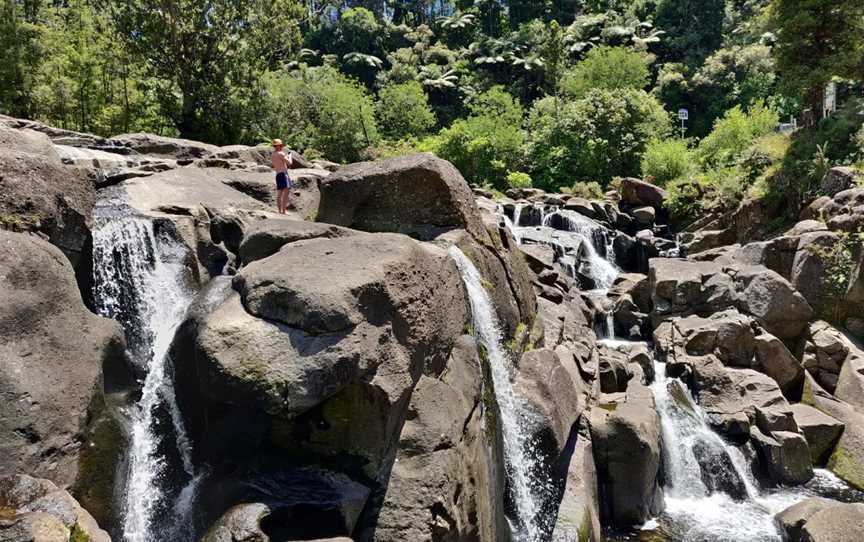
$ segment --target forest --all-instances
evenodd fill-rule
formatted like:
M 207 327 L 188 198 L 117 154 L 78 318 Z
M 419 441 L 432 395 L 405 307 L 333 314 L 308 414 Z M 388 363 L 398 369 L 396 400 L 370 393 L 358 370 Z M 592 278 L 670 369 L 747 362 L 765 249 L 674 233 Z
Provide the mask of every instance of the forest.
M 864 162 L 864 100 L 864 3 L 859 0 L 275 0 L 65 0 L 2 0 L 0 7 L 0 113 L 101 135 L 144 131 L 220 144 L 258 144 L 277 136 L 308 157 L 348 162 L 429 150 L 455 164 L 470 183 L 496 190 L 530 186 L 597 197 L 620 177 L 639 176 L 670 189 L 672 209 L 685 217 L 734 207 L 747 197 L 784 197 L 794 209 L 809 196 L 830 166 Z M 826 88 L 836 96 L 837 111 L 824 114 Z

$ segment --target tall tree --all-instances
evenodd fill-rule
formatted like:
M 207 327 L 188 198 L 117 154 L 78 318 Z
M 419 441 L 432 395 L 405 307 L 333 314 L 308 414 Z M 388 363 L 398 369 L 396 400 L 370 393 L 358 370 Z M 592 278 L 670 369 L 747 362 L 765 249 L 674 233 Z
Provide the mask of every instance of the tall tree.
M 298 0 L 121 0 L 106 0 L 111 8 L 116 25 L 131 51 L 146 62 L 151 74 L 165 82 L 163 107 L 169 114 L 182 136 L 220 143 L 239 139 L 237 115 L 242 113 L 242 105 L 253 99 L 258 76 L 265 68 L 274 67 L 292 51 L 299 41 L 299 25 L 305 10 Z
M 722 44 L 722 33 L 725 14 L 724 0 L 659 0 L 654 21 L 658 28 L 666 32 L 666 36 L 658 46 L 662 62 L 683 62 L 692 67 L 697 66 Z
M 814 121 L 822 116 L 822 103 L 826 86 L 833 76 L 864 79 L 864 1 L 860 0 L 774 0 L 772 19 L 777 29 L 777 41 L 773 50 L 783 83 L 789 90 L 803 98 L 810 108 Z

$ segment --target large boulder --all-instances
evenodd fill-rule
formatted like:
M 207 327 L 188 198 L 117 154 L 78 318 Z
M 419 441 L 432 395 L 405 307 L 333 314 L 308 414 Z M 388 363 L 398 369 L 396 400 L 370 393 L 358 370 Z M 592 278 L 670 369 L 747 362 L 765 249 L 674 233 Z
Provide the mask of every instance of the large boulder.
M 465 229 L 478 240 L 487 239 L 471 190 L 459 172 L 448 162 L 429 154 L 416 154 L 382 161 L 358 163 L 346 166 L 320 181 L 320 206 L 315 220 L 373 232 L 396 232 L 427 240 L 451 229 Z
M 784 540 L 791 542 L 855 542 L 861 539 L 860 529 L 864 519 L 864 504 L 856 503 L 844 503 L 818 497 L 811 497 L 788 508 L 774 516 L 784 536 Z
M 754 368 L 768 375 L 775 380 L 783 393 L 789 399 L 797 399 L 800 395 L 800 390 L 803 383 L 804 368 L 798 360 L 789 350 L 781 340 L 768 333 L 762 333 L 754 338 L 756 347 Z
M 123 438 L 106 405 L 110 400 L 104 390 L 123 391 L 132 387 L 131 369 L 125 354 L 125 342 L 118 324 L 90 313 L 83 304 L 69 262 L 57 248 L 35 236 L 0 231 L 0 354 L 0 470 L 5 473 L 23 472 L 52 479 L 63 487 L 77 486 L 88 507 L 95 503 L 101 516 L 110 504 L 117 464 L 122 454 Z
M 110 538 L 106 532 L 101 529 L 95 519 L 67 492 L 59 488 L 51 481 L 18 474 L 0 477 L 0 509 L 2 513 L 0 520 L 0 540 L 7 542 L 77 542 L 83 540 L 90 542 L 110 542 Z
M 839 379 L 841 369 L 849 358 L 856 355 L 857 349 L 845 336 L 842 332 L 824 321 L 816 321 L 809 325 L 803 341 L 802 365 L 816 380 L 821 386 L 830 392 L 835 392 Z
M 289 243 L 273 255 L 245 266 L 234 279 L 235 292 L 223 286 L 221 291 L 205 291 L 174 341 L 174 359 L 185 361 L 177 367 L 178 395 L 199 460 L 212 464 L 217 472 L 236 478 L 232 465 L 247 465 L 260 454 L 286 454 L 283 466 L 311 461 L 338 464 L 345 474 L 377 490 L 384 487 L 397 450 L 403 422 L 408 415 L 412 391 L 423 374 L 441 373 L 456 339 L 465 330 L 468 314 L 462 283 L 454 263 L 443 249 L 394 234 L 359 234 L 348 237 L 311 239 Z M 235 503 L 225 499 L 211 511 L 217 515 Z
M 650 206 L 656 209 L 662 208 L 667 196 L 665 190 L 655 185 L 633 178 L 625 178 L 621 180 L 619 191 L 621 195 L 621 201 L 632 206 Z
M 802 397 L 802 402 L 814 407 L 820 411 L 843 423 L 845 427 L 828 460 L 828 468 L 849 484 L 858 489 L 864 490 L 864 415 L 850 405 L 835 398 L 821 387 L 809 374 L 805 374 L 805 382 Z
M 844 429 L 844 424 L 838 420 L 806 404 L 799 403 L 792 405 L 792 410 L 795 421 L 808 443 L 812 461 L 814 465 L 825 465 Z
M 660 421 L 650 389 L 634 379 L 629 386 L 624 401 L 604 403 L 603 397 L 600 404 L 592 409 L 590 417 L 590 429 L 595 463 L 597 467 L 602 522 L 607 525 L 626 526 L 639 525 L 658 513 L 662 507 L 662 491 L 659 484 L 661 453 Z
M 79 285 L 87 298 L 92 282 L 92 236 L 90 230 L 92 211 L 96 198 L 93 172 L 87 168 L 63 166 L 50 141 L 45 135 L 27 130 L 12 129 L 0 124 L 0 228 L 16 231 L 34 231 L 45 235 L 50 242 L 62 250 L 74 267 Z
M 256 222 L 246 229 L 239 247 L 239 256 L 242 263 L 247 264 L 266 258 L 278 252 L 283 246 L 297 241 L 316 238 L 330 238 L 343 237 L 355 234 L 355 231 L 337 226 L 312 222 L 293 220 L 268 219 Z
M 830 168 L 821 181 L 819 193 L 826 196 L 832 197 L 845 190 L 852 188 L 856 184 L 856 179 L 862 174 L 853 168 L 838 166 Z
M 778 274 L 761 266 L 741 266 L 726 272 L 733 276 L 738 309 L 754 317 L 766 330 L 782 339 L 792 339 L 800 335 L 813 313 L 812 309 L 804 297 L 793 288 L 788 281 Z

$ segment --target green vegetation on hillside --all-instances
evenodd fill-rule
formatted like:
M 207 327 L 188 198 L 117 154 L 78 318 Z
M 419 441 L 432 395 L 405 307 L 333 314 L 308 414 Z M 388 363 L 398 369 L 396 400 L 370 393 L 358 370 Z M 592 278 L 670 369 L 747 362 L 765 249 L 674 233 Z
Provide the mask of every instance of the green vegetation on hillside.
M 783 197 L 796 206 L 811 193 L 824 166 L 855 163 L 864 155 L 860 97 L 864 75 L 864 6 L 860 0 L 553 0 L 538 3 L 521 0 L 170 0 L 156 4 L 142 0 L 0 0 L 0 112 L 101 135 L 141 130 L 220 143 L 255 143 L 279 136 L 301 152 L 342 162 L 430 150 L 454 162 L 471 182 L 502 190 L 514 185 L 596 192 L 618 176 L 646 176 L 670 188 L 677 209 L 684 217 L 732 207 L 746 197 Z M 821 120 L 825 85 L 836 81 L 841 112 Z M 784 136 L 774 134 L 777 124 L 795 117 L 803 128 Z M 690 110 L 682 140 L 675 112 L 682 108 Z

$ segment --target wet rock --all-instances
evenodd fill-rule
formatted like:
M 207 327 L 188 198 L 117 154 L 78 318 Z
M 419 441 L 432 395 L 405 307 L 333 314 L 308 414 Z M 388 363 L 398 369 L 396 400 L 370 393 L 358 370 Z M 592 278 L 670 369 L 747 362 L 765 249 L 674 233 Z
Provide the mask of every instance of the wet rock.
M 382 161 L 352 164 L 341 168 L 320 182 L 321 201 L 316 220 L 370 232 L 397 232 L 428 240 L 452 229 L 466 229 L 476 240 L 484 240 L 489 236 L 482 224 L 470 189 L 460 174 L 450 163 L 428 154 L 416 154 Z
M 796 423 L 807 440 L 810 450 L 813 465 L 825 465 L 844 429 L 844 424 L 838 420 L 806 404 L 800 403 L 791 406 Z
M 583 423 L 578 430 L 573 430 L 562 464 L 566 464 L 566 474 L 563 478 L 563 492 L 551 538 L 553 542 L 570 542 L 576 540 L 595 542 L 602 540 L 602 531 L 599 517 L 596 467 L 594 463 L 592 444 L 587 423 Z
M 844 401 L 860 411 L 864 412 L 864 353 L 855 346 L 850 343 L 850 353 L 841 367 L 834 395 L 839 400 Z
M 802 529 L 805 524 L 812 516 L 821 511 L 831 507 L 838 503 L 827 498 L 817 497 L 811 497 L 795 504 L 775 515 L 775 519 L 783 534 L 785 539 L 791 542 L 802 542 Z
M 0 508 L 2 515 L 0 522 L 0 540 L 7 542 L 62 542 L 84 540 L 92 542 L 110 542 L 110 538 L 106 532 L 102 530 L 92 516 L 67 492 L 59 488 L 51 481 L 18 474 L 3 476 L 0 480 Z
M 743 481 L 738 475 L 731 458 L 726 450 L 721 446 L 701 441 L 694 442 L 693 452 L 700 468 L 700 476 L 704 485 L 710 493 L 722 492 L 728 495 L 735 501 L 742 502 L 748 498 L 747 489 Z
M 56 247 L 34 236 L 0 230 L 0 343 L 0 417 L 0 473 L 24 472 L 53 479 L 64 487 L 77 486 L 88 507 L 98 505 L 93 511 L 104 518 L 112 494 L 116 463 L 122 454 L 123 439 L 106 403 L 122 402 L 121 394 L 135 387 L 121 329 L 115 322 L 96 316 L 84 306 L 69 262 Z
M 586 395 L 589 391 L 582 379 L 572 354 L 559 357 L 558 351 L 549 349 L 536 349 L 524 353 L 520 358 L 514 384 L 520 396 L 525 399 L 529 409 L 535 413 L 536 425 L 533 429 L 534 440 L 547 440 L 551 456 L 556 459 L 562 453 L 573 427 L 586 407 Z M 603 369 L 601 363 L 601 383 Z
M 269 507 L 262 503 L 247 503 L 233 506 L 220 517 L 210 528 L 206 534 L 202 537 L 200 542 L 269 542 L 270 540 L 266 533 L 261 529 L 261 522 L 271 511 Z
M 592 219 L 597 218 L 597 214 L 590 201 L 579 197 L 569 198 L 563 208 L 569 211 L 573 211 Z

